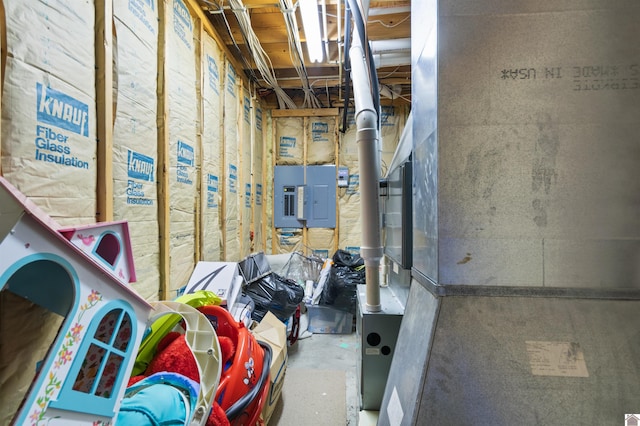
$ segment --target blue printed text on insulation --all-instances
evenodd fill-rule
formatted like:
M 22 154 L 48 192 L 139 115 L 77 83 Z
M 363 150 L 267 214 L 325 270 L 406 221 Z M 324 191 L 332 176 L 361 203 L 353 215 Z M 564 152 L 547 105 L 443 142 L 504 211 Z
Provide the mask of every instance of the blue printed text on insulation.
M 262 109 L 260 108 L 256 108 L 255 116 L 256 124 L 256 129 L 260 131 L 262 130 L 262 118 L 263 120 L 262 113 Z
M 279 144 L 280 148 L 279 155 L 280 157 L 284 157 L 293 158 L 294 156 L 292 152 L 289 152 L 289 148 L 296 148 L 296 137 L 282 136 Z
M 314 249 L 312 252 L 313 255 L 325 259 L 329 257 L 329 251 L 325 249 Z
M 214 192 L 218 192 L 219 181 L 218 176 L 216 176 L 211 174 L 207 174 L 207 187 L 208 191 Z
M 312 142 L 329 142 L 328 135 L 329 130 L 328 123 L 324 122 L 312 122 Z
M 237 168 L 235 165 L 231 164 L 229 166 L 229 192 L 232 193 L 236 193 L 237 191 Z
M 36 127 L 36 137 L 34 141 L 36 149 L 35 152 L 35 160 L 54 163 L 69 167 L 73 167 L 81 169 L 89 169 L 89 163 L 78 158 L 72 155 L 71 147 L 68 143 L 68 136 L 58 131 L 43 125 L 38 124 Z
M 359 192 L 359 185 L 360 183 L 359 178 L 359 174 L 350 174 L 348 180 L 348 186 L 346 192 L 346 193 L 351 195 L 360 193 Z
M 128 4 L 128 8 L 131 13 L 142 22 L 142 23 L 152 34 L 156 34 L 156 28 L 150 23 L 149 15 L 155 11 L 155 0 L 129 0 Z M 154 17 L 151 19 L 156 19 L 154 12 Z
M 39 83 L 36 83 L 37 99 L 37 121 L 58 127 L 86 137 L 89 137 L 89 109 L 88 105 L 68 95 Z
M 219 75 L 218 66 L 215 60 L 211 55 L 207 55 L 208 79 L 210 88 L 217 94 L 219 94 L 218 86 L 219 84 Z
M 129 179 L 127 183 L 126 196 L 126 203 L 130 205 L 137 205 L 152 206 L 154 202 L 153 199 L 145 198 L 144 184 L 131 179 Z
M 129 150 L 128 149 L 127 162 L 128 177 L 145 181 L 152 182 L 154 181 L 154 158 Z
M 207 208 L 217 208 L 216 193 L 211 192 L 207 192 Z
M 390 117 L 391 118 L 395 117 L 395 111 L 393 106 L 385 106 L 381 107 L 381 126 L 386 127 L 395 125 L 395 121 L 390 121 Z
M 235 70 L 231 64 L 228 64 L 227 70 L 227 90 L 231 96 L 232 95 L 235 99 L 236 95 L 235 91 L 236 81 L 236 74 Z
M 174 0 L 173 5 L 173 17 L 174 31 L 178 37 L 182 40 L 187 47 L 191 50 L 191 35 L 193 31 L 193 25 L 191 20 L 191 16 L 185 4 L 180 0 Z M 188 31 L 189 35 L 186 35 Z
M 177 149 L 177 159 L 178 163 L 181 163 L 190 166 L 194 166 L 194 160 L 195 156 L 193 147 L 187 144 L 180 140 L 178 140 Z
M 192 186 L 193 182 L 189 175 L 189 172 L 186 166 L 178 164 L 176 168 L 176 174 L 177 178 L 176 179 L 178 183 L 187 184 Z
M 255 201 L 256 205 L 262 205 L 262 184 L 257 183 L 256 186 Z
M 246 208 L 250 208 L 251 206 L 251 185 L 250 183 L 246 183 L 245 186 L 245 206 Z
M 216 176 L 211 174 L 207 174 L 207 208 L 215 208 L 218 206 L 217 201 L 217 197 L 219 181 L 218 176 Z
M 251 108 L 250 104 L 250 100 L 249 98 L 245 96 L 244 99 L 244 109 L 243 107 L 244 113 L 244 120 L 248 123 L 250 123 L 250 112 Z

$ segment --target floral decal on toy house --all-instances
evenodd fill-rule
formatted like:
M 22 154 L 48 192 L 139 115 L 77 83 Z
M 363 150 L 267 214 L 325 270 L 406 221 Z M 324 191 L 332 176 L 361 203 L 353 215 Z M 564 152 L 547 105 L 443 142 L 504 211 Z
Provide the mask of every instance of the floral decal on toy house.
M 32 426 L 39 426 L 41 422 L 48 418 L 45 417 L 46 409 L 55 391 L 60 389 L 62 382 L 55 371 L 61 367 L 72 361 L 74 354 L 74 346 L 82 340 L 82 333 L 85 327 L 80 321 L 84 313 L 96 306 L 102 300 L 102 296 L 97 290 L 92 290 L 87 297 L 87 302 L 81 305 L 77 320 L 74 325 L 70 327 L 56 359 L 53 364 L 53 371 L 49 372 L 49 381 L 45 386 L 44 391 L 44 395 L 39 396 L 36 400 L 37 407 L 29 417 Z M 92 423 L 96 426 L 106 426 L 110 424 L 100 421 Z

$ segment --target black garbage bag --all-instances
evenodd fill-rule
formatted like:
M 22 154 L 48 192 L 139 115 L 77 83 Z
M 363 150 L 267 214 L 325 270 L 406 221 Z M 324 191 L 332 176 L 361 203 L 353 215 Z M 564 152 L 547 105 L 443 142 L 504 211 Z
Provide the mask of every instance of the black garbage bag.
M 354 269 L 360 266 L 364 266 L 364 259 L 357 254 L 352 254 L 344 250 L 338 249 L 334 254 L 332 259 L 335 266 L 339 267 L 344 266 Z
M 328 279 L 324 286 L 320 302 L 322 304 L 331 305 L 335 308 L 351 312 L 355 314 L 357 299 L 357 285 L 365 284 L 366 280 L 365 272 L 364 261 L 359 255 L 353 255 L 343 250 L 338 250 L 333 257 L 333 265 Z
M 252 319 L 259 322 L 268 311 L 272 312 L 277 318 L 284 322 L 295 312 L 297 306 L 302 302 L 304 295 L 304 289 L 294 281 L 283 277 L 273 272 L 248 285 L 245 290 L 245 294 L 252 298 L 255 303 L 255 309 L 252 314 Z

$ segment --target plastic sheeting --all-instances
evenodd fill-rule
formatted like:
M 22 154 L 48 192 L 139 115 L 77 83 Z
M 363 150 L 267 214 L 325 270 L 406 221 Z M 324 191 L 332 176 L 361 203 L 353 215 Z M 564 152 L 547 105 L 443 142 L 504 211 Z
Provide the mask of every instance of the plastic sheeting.
M 6 23 L 6 62 L 2 101 L 2 168 L 4 176 L 21 191 L 62 225 L 95 222 L 97 169 L 96 164 L 96 124 L 94 23 L 95 13 L 93 0 L 70 4 L 64 1 L 6 0 L 4 4 Z
M 276 160 L 276 164 L 281 165 L 302 165 L 304 152 L 304 133 L 303 129 L 304 119 L 301 117 L 284 117 L 275 119 Z
M 220 261 L 222 240 L 220 217 L 221 211 L 221 156 L 222 152 L 221 139 L 221 79 L 223 67 L 223 57 L 215 41 L 207 34 L 203 34 L 204 42 L 203 62 L 204 82 L 202 90 L 203 106 L 203 115 L 205 119 L 202 124 L 203 128 L 202 141 L 203 150 L 202 155 L 202 173 L 205 198 L 202 211 L 202 238 L 203 243 L 202 252 L 204 261 Z
M 194 46 L 194 21 L 182 0 L 173 0 L 170 7 L 166 38 L 166 75 L 168 106 L 169 163 L 170 251 L 170 280 L 168 284 L 169 290 L 176 290 L 187 282 L 195 265 L 195 213 L 198 200 L 196 164 L 199 164 L 199 146 L 196 139 L 198 114 L 197 106 L 198 100 L 195 83 L 196 79 L 196 46 Z
M 238 133 L 239 125 L 238 107 L 239 101 L 238 76 L 233 66 L 227 61 L 224 86 L 224 156 L 225 164 L 224 171 L 226 175 L 225 195 L 224 230 L 225 260 L 233 261 L 240 259 L 240 248 L 239 193 L 239 152 L 238 147 L 240 142 Z
M 114 198 L 113 203 L 115 220 L 128 220 L 135 262 L 137 282 L 132 285 L 147 300 L 157 299 L 159 285 L 159 245 L 157 187 L 156 183 L 157 167 L 157 104 L 158 14 L 156 9 L 143 2 L 133 2 L 126 0 L 116 0 L 114 4 L 115 46 L 114 52 L 116 68 L 114 75 L 114 85 L 118 91 L 114 93 L 115 117 L 113 132 L 113 178 Z
M 408 115 L 404 107 L 384 106 L 381 109 L 381 176 L 385 175 L 390 165 L 405 124 L 407 119 Z

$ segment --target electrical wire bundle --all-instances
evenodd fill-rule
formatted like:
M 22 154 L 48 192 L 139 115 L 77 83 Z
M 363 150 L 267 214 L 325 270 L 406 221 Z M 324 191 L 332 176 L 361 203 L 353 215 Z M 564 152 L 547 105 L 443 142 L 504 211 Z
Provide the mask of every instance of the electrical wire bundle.
M 297 22 L 295 18 L 295 9 L 292 0 L 279 0 L 280 6 L 285 22 L 288 36 L 289 52 L 293 65 L 301 81 L 304 94 L 304 108 L 321 108 L 322 106 L 319 100 L 316 96 L 309 82 L 309 79 L 303 57 Z
M 260 43 L 251 25 L 249 13 L 241 0 L 229 0 L 229 5 L 237 20 L 243 37 L 258 71 L 259 71 L 267 85 L 273 89 L 280 109 L 296 109 L 297 107 L 293 101 L 278 84 L 273 67 L 272 62 Z M 221 13 L 221 17 L 224 19 L 229 33 L 233 39 L 229 26 L 224 13 L 223 1 L 215 5 Z M 210 1 L 202 0 L 207 4 L 214 5 Z M 234 44 L 237 45 L 234 39 Z

